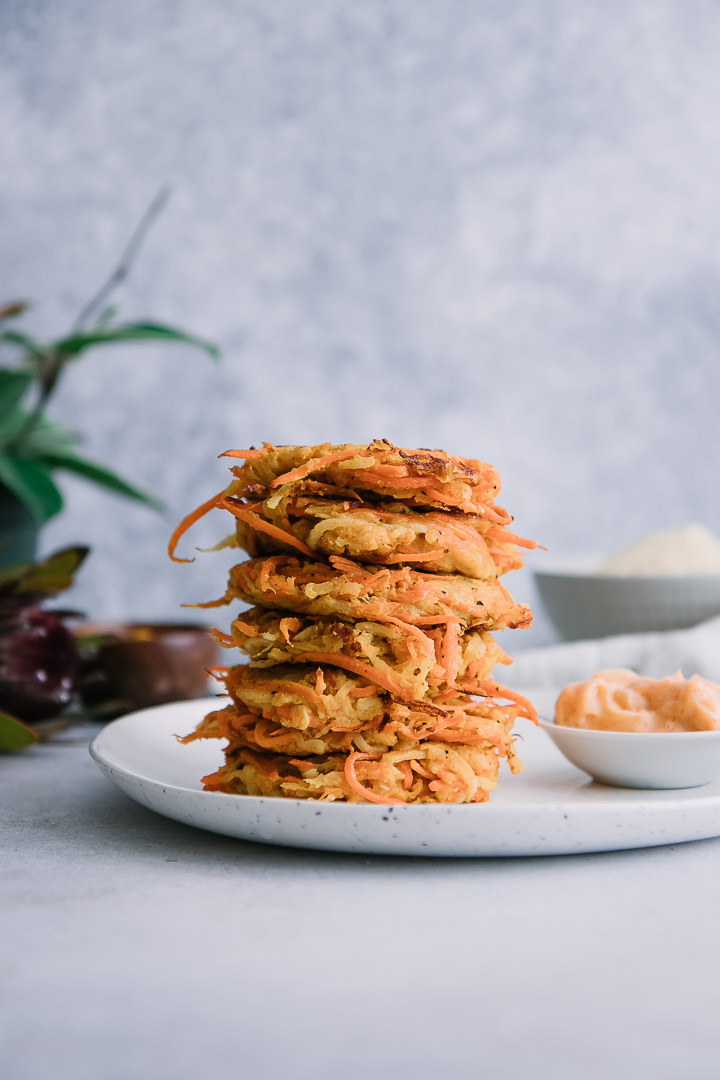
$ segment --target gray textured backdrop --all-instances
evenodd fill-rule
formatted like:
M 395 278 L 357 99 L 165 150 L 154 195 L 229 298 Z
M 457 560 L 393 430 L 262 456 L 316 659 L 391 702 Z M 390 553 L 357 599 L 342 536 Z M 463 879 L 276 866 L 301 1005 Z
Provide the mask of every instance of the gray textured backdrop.
M 209 554 L 188 569 L 167 564 L 163 548 L 172 522 L 224 484 L 223 448 L 262 441 L 360 441 L 381 435 L 405 445 L 438 446 L 493 461 L 504 478 L 504 497 L 521 531 L 542 541 L 555 554 L 609 551 L 652 529 L 698 520 L 720 530 L 717 491 L 720 291 L 720 4 L 698 0 L 514 0 L 410 0 L 406 2 L 302 0 L 0 0 L 2 297 L 32 297 L 37 332 L 60 332 L 102 279 L 158 185 L 170 180 L 175 193 L 121 298 L 124 314 L 176 321 L 216 339 L 225 351 L 221 366 L 179 348 L 116 348 L 89 357 L 73 369 L 54 414 L 87 434 L 86 451 L 165 497 L 168 519 L 74 482 L 64 483 L 68 510 L 45 532 L 44 548 L 83 539 L 95 550 L 72 600 L 95 616 L 178 616 L 180 602 L 221 592 L 228 553 Z M 198 545 L 218 539 L 223 525 L 210 521 L 195 531 Z M 519 574 L 518 593 L 528 595 L 530 578 Z

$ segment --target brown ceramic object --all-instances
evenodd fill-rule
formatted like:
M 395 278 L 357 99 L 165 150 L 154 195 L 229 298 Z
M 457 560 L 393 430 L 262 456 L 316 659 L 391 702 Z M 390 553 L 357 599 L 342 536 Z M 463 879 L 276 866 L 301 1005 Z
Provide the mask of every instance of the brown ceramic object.
M 84 624 L 74 631 L 82 647 L 83 640 L 98 639 L 85 662 L 85 686 L 83 697 L 89 705 L 105 702 L 118 705 L 118 710 L 129 710 L 202 697 L 208 693 L 208 671 L 218 660 L 218 646 L 209 635 L 209 628 L 192 624 L 175 624 L 126 623 L 122 624 Z

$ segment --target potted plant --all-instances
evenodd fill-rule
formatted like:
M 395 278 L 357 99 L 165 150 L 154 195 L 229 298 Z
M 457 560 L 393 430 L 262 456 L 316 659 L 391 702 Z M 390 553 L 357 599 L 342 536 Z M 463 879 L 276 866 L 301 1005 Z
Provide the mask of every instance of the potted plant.
M 0 306 L 0 344 L 15 351 L 15 366 L 0 366 L 0 566 L 9 566 L 34 559 L 37 533 L 41 526 L 62 509 L 64 499 L 56 482 L 56 473 L 70 472 L 123 496 L 157 506 L 155 499 L 106 467 L 83 456 L 77 451 L 78 438 L 47 416 L 47 408 L 68 366 L 91 350 L 117 343 L 182 343 L 199 348 L 217 360 L 219 352 L 215 344 L 180 329 L 154 322 L 122 322 L 117 319 L 117 308 L 108 305 L 111 294 L 126 277 L 148 230 L 167 200 L 168 190 L 162 189 L 154 199 L 133 234 L 119 262 L 107 281 L 83 308 L 69 330 L 51 342 L 40 341 L 17 322 L 29 309 L 26 302 L 10 302 Z
M 147 209 L 110 277 L 85 305 L 69 329 L 51 342 L 40 341 L 21 322 L 29 307 L 22 301 L 0 304 L 0 346 L 14 351 L 13 366 L 0 364 L 0 750 L 19 749 L 37 739 L 38 721 L 53 728 L 52 718 L 81 696 L 82 657 L 76 639 L 61 620 L 68 613 L 45 611 L 43 603 L 68 587 L 87 553 L 87 547 L 68 548 L 36 563 L 35 556 L 38 530 L 63 508 L 62 493 L 56 482 L 57 473 L 70 472 L 125 497 L 159 507 L 157 500 L 102 464 L 92 461 L 78 451 L 79 436 L 70 432 L 47 415 L 47 408 L 67 368 L 91 350 L 117 343 L 182 343 L 201 349 L 216 360 L 220 353 L 213 343 L 177 328 L 152 321 L 119 322 L 116 308 L 107 303 L 118 285 L 126 278 L 148 230 L 168 199 L 167 189 L 162 189 Z M 164 664 L 169 647 L 178 648 L 174 638 L 168 647 L 164 639 L 153 643 L 153 660 L 157 668 L 157 652 Z M 202 659 L 201 676 L 208 663 Z

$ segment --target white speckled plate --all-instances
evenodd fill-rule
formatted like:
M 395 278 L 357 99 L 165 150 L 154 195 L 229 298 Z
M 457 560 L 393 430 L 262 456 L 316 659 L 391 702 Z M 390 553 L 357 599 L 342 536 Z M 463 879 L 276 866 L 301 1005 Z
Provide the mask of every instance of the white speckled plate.
M 106 726 L 91 745 L 92 756 L 111 781 L 136 801 L 165 816 L 193 826 L 242 839 L 282 845 L 358 853 L 447 856 L 527 856 L 609 851 L 682 842 L 720 835 L 720 781 L 699 788 L 670 791 L 627 790 L 599 785 L 568 763 L 543 731 L 525 723 L 519 730 L 523 740 L 518 749 L 527 770 L 514 777 L 503 763 L 500 783 L 489 804 L 451 806 L 424 804 L 404 807 L 235 796 L 202 791 L 200 778 L 222 763 L 222 744 L 212 739 L 183 746 L 172 736 L 189 732 L 208 710 L 208 699 L 162 706 L 131 714 Z

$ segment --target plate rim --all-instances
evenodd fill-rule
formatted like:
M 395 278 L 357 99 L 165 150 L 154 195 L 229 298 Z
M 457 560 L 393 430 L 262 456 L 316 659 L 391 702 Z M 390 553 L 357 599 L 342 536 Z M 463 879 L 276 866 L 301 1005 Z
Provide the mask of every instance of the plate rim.
M 432 857 L 530 857 L 616 851 L 687 842 L 720 836 L 720 781 L 695 789 L 647 791 L 593 785 L 589 777 L 563 758 L 562 763 L 590 785 L 610 793 L 610 799 L 578 798 L 573 789 L 559 790 L 557 800 L 535 796 L 525 801 L 491 801 L 480 804 L 427 803 L 395 805 L 354 803 L 244 795 L 210 792 L 128 768 L 112 759 L 115 754 L 102 748 L 108 733 L 144 717 L 173 714 L 179 707 L 200 706 L 211 699 L 197 699 L 138 710 L 114 720 L 94 736 L 89 748 L 90 755 L 106 777 L 128 797 L 160 815 L 208 831 L 245 840 L 295 848 L 363 854 Z M 406 834 L 379 837 L 373 833 L 382 821 L 394 820 Z M 424 826 L 441 827 L 429 846 L 411 832 Z M 629 827 L 612 842 L 592 838 L 593 831 L 610 835 L 610 823 L 619 830 L 624 820 Z M 685 825 L 666 836 L 669 816 Z M 519 836 L 518 823 L 524 825 L 520 839 L 507 840 L 513 828 Z M 352 844 L 337 838 L 356 829 Z M 225 808 L 217 820 L 213 817 L 212 806 Z M 458 830 L 454 836 L 445 831 L 451 820 Z M 362 836 L 362 822 L 367 822 L 371 835 Z M 477 831 L 477 823 L 487 823 L 488 828 Z M 549 839 L 544 835 L 548 828 L 556 832 Z M 542 738 L 551 744 L 550 736 L 543 732 Z

